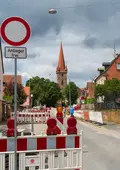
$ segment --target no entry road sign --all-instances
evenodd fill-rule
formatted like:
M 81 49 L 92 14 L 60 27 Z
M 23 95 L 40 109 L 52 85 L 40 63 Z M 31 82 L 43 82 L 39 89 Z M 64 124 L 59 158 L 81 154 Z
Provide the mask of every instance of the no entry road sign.
M 4 41 L 8 44 L 12 46 L 20 46 L 26 43 L 29 39 L 31 34 L 31 30 L 29 24 L 23 19 L 19 17 L 10 17 L 5 20 L 3 22 L 1 26 L 1 36 Z

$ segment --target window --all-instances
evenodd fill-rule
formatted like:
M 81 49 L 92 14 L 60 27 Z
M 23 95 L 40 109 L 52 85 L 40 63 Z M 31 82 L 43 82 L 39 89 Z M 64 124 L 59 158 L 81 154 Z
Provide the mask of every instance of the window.
M 62 74 L 62 78 L 64 76 L 63 72 Z
M 3 82 L 3 86 L 7 85 L 6 84 L 6 82 Z
M 117 63 L 117 70 L 120 70 L 120 63 Z
M 63 85 L 63 79 L 62 81 L 62 87 Z

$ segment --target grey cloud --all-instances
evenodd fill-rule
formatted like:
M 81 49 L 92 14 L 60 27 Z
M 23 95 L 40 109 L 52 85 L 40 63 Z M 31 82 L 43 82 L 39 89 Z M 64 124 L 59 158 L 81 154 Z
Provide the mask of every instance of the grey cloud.
M 99 48 L 97 47 L 102 48 L 113 48 L 115 43 L 116 48 L 119 48 L 120 46 L 120 37 L 114 39 L 110 41 L 106 40 L 107 41 L 103 40 L 101 42 L 99 38 L 91 37 L 86 37 L 83 41 L 83 45 L 84 45 L 88 48 Z
M 5 74 L 6 72 L 13 73 L 14 71 L 14 60 L 12 59 L 6 59 L 4 58 L 3 62 L 4 60 L 4 68 Z
M 32 32 L 32 36 L 39 36 L 43 35 L 52 28 L 55 30 L 56 34 L 59 34 L 62 24 L 63 20 L 63 18 L 59 18 L 59 16 L 58 15 L 52 16 L 49 13 L 48 15 L 48 10 L 50 7 L 58 4 L 58 5 L 60 4 L 55 1 L 50 0 L 52 1 L 51 2 L 46 0 L 46 2 L 41 3 L 40 1 L 36 0 L 36 2 L 34 2 L 31 0 L 22 1 L 22 2 L 19 0 L 14 0 L 14 3 L 13 0 L 8 0 L 10 1 L 5 0 L 3 4 L 0 8 L 1 14 L 2 12 L 2 16 L 0 19 L 1 21 L 5 19 L 6 17 L 13 16 L 17 16 L 15 15 L 22 17 L 28 21 L 31 26 Z
M 86 47 L 91 48 L 95 48 L 97 44 L 98 46 L 99 42 L 97 39 L 98 38 L 92 37 L 88 37 L 90 36 L 86 37 L 83 41 L 83 43 Z
M 40 1 L 36 0 L 35 2 L 31 0 L 25 0 L 27 1 L 19 0 L 8 0 L 10 1 L 5 0 L 1 2 L 0 10 L 2 15 L 1 15 L 0 19 L 1 21 L 7 17 L 13 15 L 21 16 L 27 20 L 31 26 L 32 32 L 32 37 L 37 36 L 42 36 L 51 29 L 54 29 L 57 35 L 60 31 L 63 24 L 68 25 L 72 28 L 76 30 L 77 33 L 78 31 L 78 36 L 81 31 L 85 32 L 91 36 L 90 38 L 84 41 L 84 44 L 88 47 L 96 48 L 96 44 L 101 47 L 101 44 L 105 42 L 103 41 L 106 39 L 105 43 L 108 40 L 111 44 L 115 38 L 119 35 L 120 25 L 116 20 L 118 21 L 119 17 L 120 6 L 120 2 L 118 1 L 103 0 L 99 1 L 93 0 L 80 0 L 82 1 L 76 0 L 73 4 L 73 0 L 66 0 L 65 4 L 64 1 L 56 0 L 58 1 L 54 0 L 48 1 L 50 0 Z M 53 16 L 48 14 L 48 9 L 52 7 L 55 8 L 59 8 L 57 14 Z M 78 6 L 75 8 L 63 8 L 69 6 Z M 92 38 L 94 34 L 96 35 L 96 39 Z M 99 39 L 101 43 L 97 43 Z M 116 43 L 119 44 L 118 40 Z M 111 20 L 112 17 L 112 22 Z M 115 23 L 113 24 L 114 21 Z M 113 34 L 110 33 L 112 32 Z
M 58 63 L 57 61 L 55 62 L 53 62 L 52 65 L 55 69 L 56 68 Z
M 92 71 L 88 70 L 84 70 L 81 72 L 75 72 L 69 71 L 69 76 L 71 80 L 75 80 L 84 81 L 88 81 L 86 80 L 91 79 L 92 80 L 95 75 L 95 70 L 90 70 Z
M 36 58 L 36 57 L 41 55 L 38 53 L 32 53 L 27 55 L 29 56 L 26 58 L 31 59 Z

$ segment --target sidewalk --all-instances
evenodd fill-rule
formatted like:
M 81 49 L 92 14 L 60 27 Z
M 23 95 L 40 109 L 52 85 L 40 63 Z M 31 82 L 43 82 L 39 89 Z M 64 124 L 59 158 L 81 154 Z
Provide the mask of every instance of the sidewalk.
M 120 125 L 115 125 L 117 124 L 110 122 L 112 123 L 107 123 L 107 125 L 103 125 L 103 127 L 109 130 L 112 130 L 117 132 L 120 133 Z

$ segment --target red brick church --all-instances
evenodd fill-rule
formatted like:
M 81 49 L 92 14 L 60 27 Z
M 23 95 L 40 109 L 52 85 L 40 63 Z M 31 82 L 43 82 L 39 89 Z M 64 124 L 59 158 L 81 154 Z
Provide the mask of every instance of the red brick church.
M 62 90 L 66 87 L 67 83 L 67 72 L 68 70 L 66 64 L 65 66 L 65 62 L 63 50 L 62 43 L 61 43 L 60 47 L 60 51 L 59 56 L 58 65 L 56 69 L 57 78 L 57 82 L 59 86 Z

